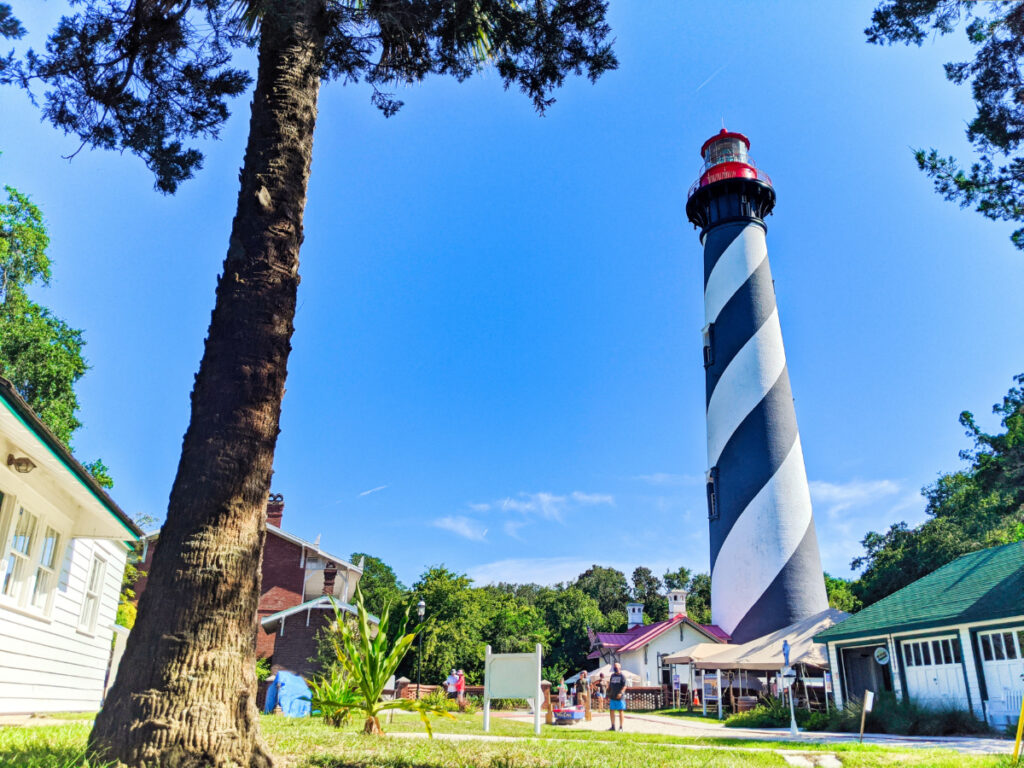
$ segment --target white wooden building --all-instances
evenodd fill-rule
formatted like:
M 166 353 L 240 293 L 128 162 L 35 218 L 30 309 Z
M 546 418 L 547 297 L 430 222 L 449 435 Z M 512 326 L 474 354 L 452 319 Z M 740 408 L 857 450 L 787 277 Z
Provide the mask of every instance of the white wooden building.
M 590 632 L 591 652 L 587 659 L 599 659 L 602 664 L 620 662 L 623 669 L 637 676 L 641 686 L 671 686 L 672 665 L 665 662 L 666 656 L 680 649 L 699 642 L 726 643 L 730 637 L 715 625 L 702 625 L 691 620 L 686 613 L 686 590 L 674 590 L 668 593 L 669 616 L 667 620 L 644 625 L 643 605 L 639 603 L 627 604 L 628 626 L 625 633 Z
M 865 690 L 888 691 L 934 706 L 953 706 L 968 710 L 998 728 L 1016 720 L 1024 693 L 1024 541 L 966 554 L 814 637 L 827 645 L 833 674 L 837 707 L 848 697 L 861 698 Z
M 0 653 L 0 714 L 57 711 L 88 711 L 100 708 L 109 664 L 118 599 L 129 543 L 139 540 L 141 532 L 17 394 L 9 381 L 0 378 Z

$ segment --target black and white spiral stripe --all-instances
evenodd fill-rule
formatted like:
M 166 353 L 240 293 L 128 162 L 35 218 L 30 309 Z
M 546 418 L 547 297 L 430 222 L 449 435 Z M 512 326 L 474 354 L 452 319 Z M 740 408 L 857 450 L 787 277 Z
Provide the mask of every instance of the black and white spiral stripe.
M 745 220 L 712 226 L 704 238 L 706 337 L 710 344 L 710 362 L 706 368 L 708 463 L 714 478 L 715 514 L 710 521 L 713 622 L 732 635 L 734 642 L 745 642 L 826 609 L 827 604 L 802 451 L 795 416 L 763 225 Z

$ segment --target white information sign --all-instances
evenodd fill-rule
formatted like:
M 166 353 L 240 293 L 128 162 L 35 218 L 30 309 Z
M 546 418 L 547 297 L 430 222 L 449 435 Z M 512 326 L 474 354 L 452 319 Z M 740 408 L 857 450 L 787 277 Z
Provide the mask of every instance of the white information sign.
M 492 654 L 489 644 L 486 648 L 485 658 L 484 703 L 483 713 L 484 731 L 489 731 L 490 717 L 490 702 L 492 698 L 523 698 L 531 700 L 534 717 L 534 729 L 536 734 L 540 735 L 541 687 L 541 671 L 542 649 L 538 643 L 534 653 Z

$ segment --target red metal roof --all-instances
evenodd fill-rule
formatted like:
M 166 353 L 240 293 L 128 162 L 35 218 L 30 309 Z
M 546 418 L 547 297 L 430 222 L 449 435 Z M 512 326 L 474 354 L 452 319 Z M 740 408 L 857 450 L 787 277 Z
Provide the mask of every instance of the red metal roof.
M 677 625 L 682 622 L 688 619 L 683 613 L 676 616 L 663 622 L 657 622 L 646 626 L 642 629 L 646 630 L 618 649 L 621 652 L 633 650 L 642 647 L 672 627 Z
M 642 634 L 648 628 L 642 625 L 626 633 L 607 633 L 599 632 L 595 633 L 597 640 L 600 644 L 617 647 L 626 644 L 638 634 Z
M 716 625 L 698 625 L 707 632 L 727 643 L 731 641 L 731 636 L 719 627 Z
M 638 626 L 624 633 L 606 633 L 598 632 L 594 633 L 597 643 L 604 648 L 618 652 L 624 652 L 641 648 L 668 630 L 684 622 L 696 628 L 712 638 L 725 643 L 729 642 L 732 637 L 716 625 L 703 625 L 692 621 L 686 616 L 682 614 L 671 619 L 644 626 Z M 600 650 L 594 650 L 587 658 L 599 658 Z
M 707 140 L 702 146 L 700 151 L 701 157 L 709 145 L 717 141 L 730 138 L 736 138 L 744 142 L 748 150 L 750 149 L 750 141 L 746 136 L 740 133 L 727 131 L 724 127 L 720 132 Z

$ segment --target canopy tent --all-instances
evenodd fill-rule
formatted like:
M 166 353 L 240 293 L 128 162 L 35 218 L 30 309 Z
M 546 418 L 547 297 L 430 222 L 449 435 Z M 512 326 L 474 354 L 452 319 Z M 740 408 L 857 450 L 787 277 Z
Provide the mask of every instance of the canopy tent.
M 681 650 L 663 657 L 663 663 L 674 664 L 686 664 L 711 658 L 720 653 L 732 647 L 721 643 L 699 642 L 685 648 Z
M 608 680 L 613 671 L 611 664 L 606 664 L 596 669 L 588 672 L 589 679 L 593 681 L 597 679 L 599 675 L 603 673 L 605 681 Z M 628 685 L 632 686 L 639 685 L 641 681 L 639 676 L 627 670 L 623 669 L 621 671 L 626 678 Z M 573 684 L 579 679 L 581 672 L 565 679 L 566 684 Z
M 783 649 L 784 642 L 789 641 L 789 662 L 791 666 L 800 665 L 825 669 L 829 666 L 824 645 L 812 642 L 814 636 L 847 618 L 849 614 L 833 608 L 829 608 L 819 613 L 744 644 L 719 646 L 723 650 L 712 656 L 694 660 L 694 667 L 701 669 L 781 670 L 785 664 Z

